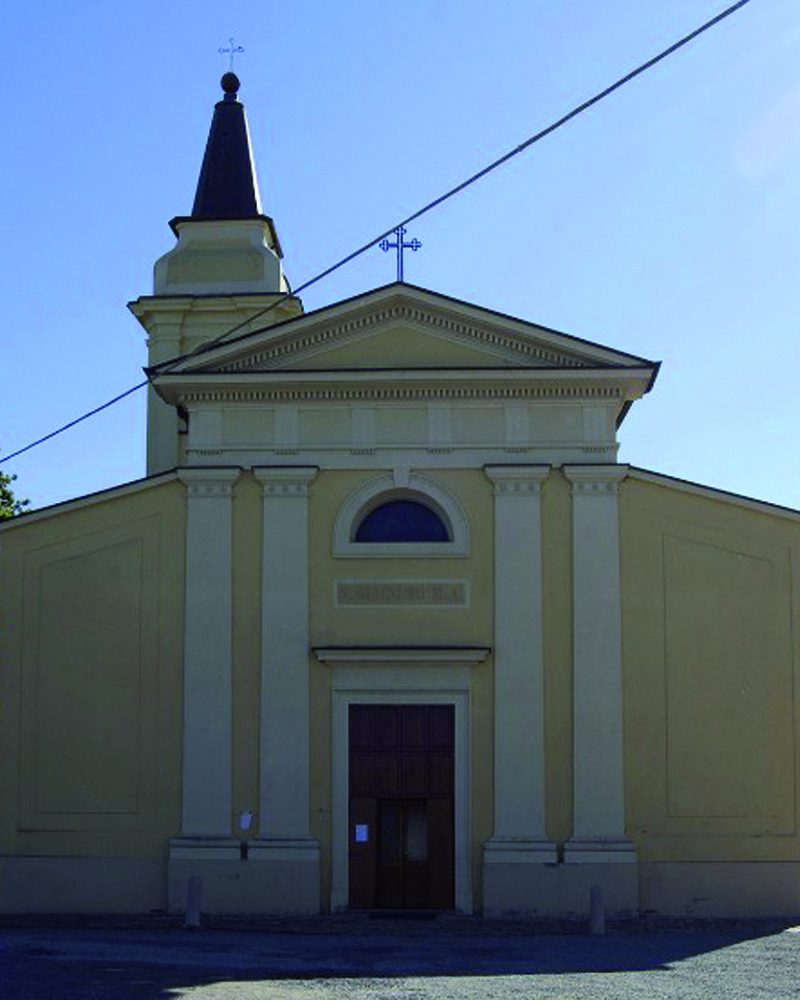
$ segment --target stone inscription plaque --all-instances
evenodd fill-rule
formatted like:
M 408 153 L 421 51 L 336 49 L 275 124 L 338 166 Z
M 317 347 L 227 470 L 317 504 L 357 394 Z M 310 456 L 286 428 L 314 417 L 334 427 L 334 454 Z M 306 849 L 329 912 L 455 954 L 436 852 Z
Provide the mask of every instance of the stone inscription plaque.
M 464 580 L 440 580 L 432 581 L 410 580 L 337 580 L 335 584 L 335 602 L 337 606 L 408 607 L 468 607 L 468 582 Z

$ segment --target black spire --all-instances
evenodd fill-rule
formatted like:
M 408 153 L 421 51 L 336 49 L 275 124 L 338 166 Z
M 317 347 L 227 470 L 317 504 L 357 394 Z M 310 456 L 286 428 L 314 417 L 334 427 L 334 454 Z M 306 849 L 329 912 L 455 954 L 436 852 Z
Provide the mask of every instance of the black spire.
M 260 216 L 261 210 L 244 108 L 237 98 L 240 81 L 233 72 L 226 72 L 220 81 L 225 97 L 216 104 L 197 187 L 191 219 L 240 219 Z

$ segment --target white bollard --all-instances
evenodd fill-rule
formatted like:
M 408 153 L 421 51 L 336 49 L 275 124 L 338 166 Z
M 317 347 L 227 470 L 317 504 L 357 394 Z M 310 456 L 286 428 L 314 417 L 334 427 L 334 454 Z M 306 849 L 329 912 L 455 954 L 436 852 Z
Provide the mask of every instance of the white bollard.
M 186 914 L 185 927 L 195 929 L 200 927 L 201 918 L 203 882 L 199 876 L 191 876 L 188 880 Z
M 600 886 L 595 885 L 591 887 L 590 894 L 590 934 L 595 935 L 605 935 L 605 913 L 602 890 Z

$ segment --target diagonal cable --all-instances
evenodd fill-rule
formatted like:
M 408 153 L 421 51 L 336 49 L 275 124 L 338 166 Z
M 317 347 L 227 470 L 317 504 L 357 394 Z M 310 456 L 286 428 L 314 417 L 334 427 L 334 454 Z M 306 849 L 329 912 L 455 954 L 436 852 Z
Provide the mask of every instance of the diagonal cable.
M 675 52 L 751 1 L 739 0 L 699 27 L 626 74 L 604 89 L 574 108 L 557 120 L 530 137 L 457 185 L 350 253 L 337 262 L 305 282 L 292 292 L 286 294 L 257 313 L 195 349 L 175 361 L 209 350 L 255 320 L 273 310 L 288 299 L 299 294 L 352 261 L 393 233 L 400 227 L 405 227 L 464 190 L 533 145 L 554 132 Z M 247 336 L 260 332 L 261 328 L 248 331 Z M 158 366 L 159 373 L 170 369 L 164 366 Z
M 185 359 L 210 350 L 256 320 L 330 275 L 355 259 L 390 235 L 399 227 L 408 225 L 461 192 L 533 145 L 562 127 L 640 75 L 653 67 L 746 5 L 751 0 L 739 0 L 718 14 L 635 68 L 595 95 L 578 105 L 558 119 L 404 219 L 389 228 L 302 284 L 292 292 L 285 294 L 258 312 L 225 331 L 214 339 L 196 347 L 193 351 L 150 369 L 155 374 L 163 374 L 172 370 Z M 149 378 L 90 411 L 0 460 L 3 464 L 52 438 L 105 409 L 148 384 Z M 243 336 L 249 336 L 260 332 L 264 327 L 250 330 Z

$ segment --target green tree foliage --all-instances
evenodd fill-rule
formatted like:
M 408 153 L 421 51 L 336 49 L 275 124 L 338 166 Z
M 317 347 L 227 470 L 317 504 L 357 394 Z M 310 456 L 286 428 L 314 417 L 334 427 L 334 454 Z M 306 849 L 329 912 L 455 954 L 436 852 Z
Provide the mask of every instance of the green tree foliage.
M 16 499 L 11 485 L 17 477 L 13 475 L 4 474 L 0 469 L 0 521 L 7 519 L 23 512 L 24 508 L 31 502 L 27 499 Z

